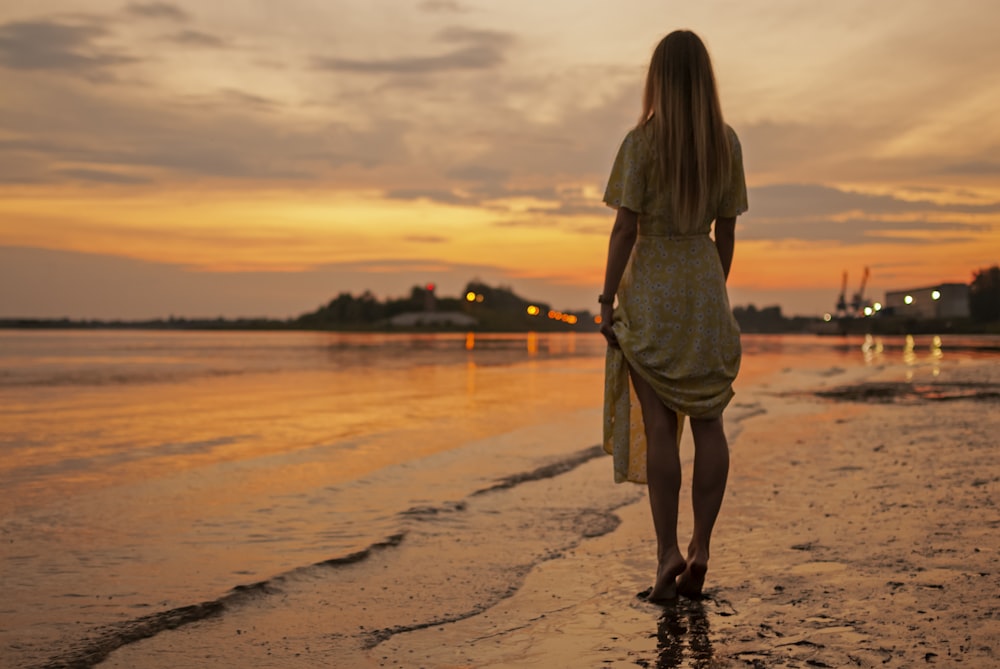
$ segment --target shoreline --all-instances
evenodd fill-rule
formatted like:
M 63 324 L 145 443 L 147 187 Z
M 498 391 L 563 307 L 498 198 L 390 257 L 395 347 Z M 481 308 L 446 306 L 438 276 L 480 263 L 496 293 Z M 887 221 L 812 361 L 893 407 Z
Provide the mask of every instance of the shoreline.
M 328 327 L 314 326 L 267 318 L 149 320 L 145 321 L 122 321 L 0 318 L 0 331 L 121 331 L 250 333 L 255 332 L 302 332 L 360 334 L 463 334 L 470 331 L 479 334 L 597 334 L 600 327 L 586 319 L 580 324 L 566 324 L 559 321 L 546 322 L 541 326 L 526 327 L 466 326 L 430 325 L 394 326 L 376 325 Z M 870 336 L 880 337 L 929 336 L 1000 336 L 1000 322 L 980 323 L 946 320 L 917 321 L 913 320 L 871 321 L 864 319 L 843 328 L 832 328 L 820 317 L 795 317 L 805 324 L 788 327 L 758 328 L 742 326 L 742 335 L 798 335 L 829 338 L 842 338 Z
M 515 585 L 489 581 L 482 568 L 501 547 L 489 541 L 491 529 L 472 525 L 473 535 L 442 534 L 431 528 L 393 554 L 356 571 L 354 597 L 336 599 L 328 581 L 300 584 L 232 612 L 121 648 L 100 666 L 191 667 L 204 663 L 269 667 L 329 666 L 332 661 L 350 667 L 771 666 L 906 666 L 929 663 L 996 661 L 1000 610 L 987 594 L 999 590 L 997 542 L 990 530 L 1000 522 L 992 498 L 1000 476 L 982 467 L 993 459 L 993 436 L 1000 425 L 993 398 L 870 404 L 808 396 L 788 397 L 772 386 L 760 391 L 768 412 L 748 418 L 733 446 L 733 475 L 717 530 L 705 600 L 661 608 L 634 598 L 652 574 L 654 543 L 644 491 L 633 484 L 612 485 L 608 459 L 589 460 L 567 474 L 519 486 L 516 506 L 493 495 L 490 510 L 474 520 L 524 513 L 524 506 L 585 494 L 602 484 L 589 505 L 589 532 L 573 524 L 563 549 L 539 553 L 516 568 Z M 1000 384 L 992 365 L 971 363 L 916 371 L 928 383 L 948 381 Z M 904 373 L 898 366 L 872 370 L 865 380 L 851 374 L 814 375 L 814 390 L 888 381 Z M 386 625 L 416 598 L 418 614 L 430 602 L 453 615 L 430 616 L 417 624 Z M 474 611 L 454 605 L 462 593 L 485 592 L 493 602 Z M 478 567 L 465 577 L 447 570 L 461 563 Z M 682 504 L 681 537 L 687 535 L 689 519 Z M 549 532 L 567 531 L 564 518 L 551 526 Z M 529 536 L 510 550 L 532 545 Z M 948 437 L 962 433 L 962 445 Z M 429 558 L 419 546 L 435 549 Z

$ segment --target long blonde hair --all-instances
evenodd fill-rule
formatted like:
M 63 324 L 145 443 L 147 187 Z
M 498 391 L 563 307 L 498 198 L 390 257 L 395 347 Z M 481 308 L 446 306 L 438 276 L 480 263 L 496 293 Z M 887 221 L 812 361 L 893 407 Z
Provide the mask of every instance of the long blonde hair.
M 675 223 L 682 229 L 688 229 L 709 215 L 709 209 L 720 196 L 731 169 L 731 148 L 727 129 L 721 111 L 713 70 L 707 48 L 694 32 L 679 29 L 664 37 L 654 51 L 647 75 L 640 126 L 652 125 L 653 141 L 664 186 L 670 192 Z

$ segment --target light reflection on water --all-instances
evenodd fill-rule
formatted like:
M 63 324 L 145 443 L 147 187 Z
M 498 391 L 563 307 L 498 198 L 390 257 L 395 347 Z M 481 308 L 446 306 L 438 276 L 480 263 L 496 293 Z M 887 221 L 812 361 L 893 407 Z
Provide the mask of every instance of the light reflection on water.
M 914 367 L 929 366 L 932 376 L 939 376 L 941 371 L 941 363 L 948 358 L 955 360 L 962 358 L 973 359 L 990 356 L 996 356 L 1000 351 L 1000 338 L 989 336 L 976 337 L 970 336 L 943 337 L 939 335 L 917 337 L 910 335 L 899 337 L 886 337 L 869 334 L 865 335 L 860 348 L 865 364 L 870 366 L 892 364 L 900 362 L 907 367 L 903 377 L 909 382 L 914 378 Z
M 325 369 L 345 370 L 363 368 L 374 370 L 404 366 L 463 364 L 471 351 L 479 364 L 512 364 L 527 356 L 549 357 L 603 354 L 603 340 L 597 335 L 464 333 L 406 334 L 290 332 L 41 331 L 0 331 L 0 386 L 83 385 L 117 385 L 127 383 L 165 383 L 189 381 L 200 376 L 223 376 Z

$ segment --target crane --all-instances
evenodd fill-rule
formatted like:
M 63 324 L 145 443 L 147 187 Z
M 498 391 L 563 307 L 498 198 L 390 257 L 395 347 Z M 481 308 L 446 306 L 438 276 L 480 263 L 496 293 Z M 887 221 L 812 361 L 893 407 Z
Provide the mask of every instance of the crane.
M 865 266 L 860 286 L 858 292 L 854 295 L 850 306 L 854 316 L 858 316 L 866 305 L 864 295 L 865 288 L 870 274 L 869 267 Z
M 839 297 L 836 306 L 836 313 L 838 317 L 842 317 L 846 315 L 848 306 L 845 299 L 848 274 L 845 269 L 842 276 L 842 283 Z

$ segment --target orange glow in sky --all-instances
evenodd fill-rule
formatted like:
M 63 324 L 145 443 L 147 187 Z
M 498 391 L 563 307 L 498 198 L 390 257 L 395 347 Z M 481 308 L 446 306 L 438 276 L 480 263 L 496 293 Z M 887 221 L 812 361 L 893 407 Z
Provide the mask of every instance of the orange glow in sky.
M 782 0 L 737 4 L 712 1 L 664 8 L 659 0 L 597 5 L 577 13 L 568 2 L 445 0 L 281 4 L 48 0 L 6 3 L 0 10 L 0 267 L 0 316 L 142 318 L 168 315 L 291 315 L 313 308 L 343 290 L 395 296 L 432 281 L 440 294 L 458 295 L 472 277 L 509 284 L 525 296 L 568 310 L 596 307 L 613 213 L 599 201 L 618 143 L 636 119 L 647 58 L 660 36 L 680 26 L 700 32 L 713 55 L 725 114 L 743 142 L 751 211 L 740 219 L 731 285 L 732 303 L 781 304 L 788 313 L 821 314 L 832 307 L 844 269 L 858 281 L 862 266 L 873 268 L 868 294 L 969 278 L 974 270 L 1000 262 L 1000 148 L 997 3 L 973 0 L 948 3 L 916 0 L 901 8 L 857 0 L 819 5 Z

